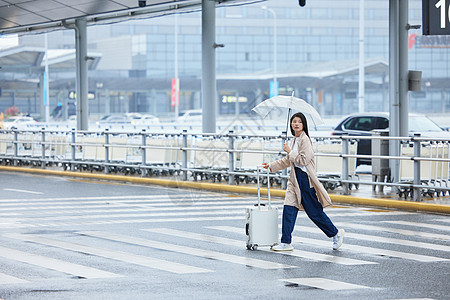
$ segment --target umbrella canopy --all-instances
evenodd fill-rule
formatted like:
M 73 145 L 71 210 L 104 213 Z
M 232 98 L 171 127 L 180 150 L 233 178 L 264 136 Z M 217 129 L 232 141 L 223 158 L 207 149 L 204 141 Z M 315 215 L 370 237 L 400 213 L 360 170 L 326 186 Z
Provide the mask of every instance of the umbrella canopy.
M 287 117 L 287 122 L 289 122 L 291 115 L 297 112 L 303 113 L 307 119 L 309 127 L 313 126 L 316 127 L 319 125 L 324 124 L 324 122 L 315 108 L 309 104 L 305 100 L 292 96 L 279 95 L 268 99 L 255 106 L 252 110 L 265 119 L 276 120 L 281 120 L 285 121 Z

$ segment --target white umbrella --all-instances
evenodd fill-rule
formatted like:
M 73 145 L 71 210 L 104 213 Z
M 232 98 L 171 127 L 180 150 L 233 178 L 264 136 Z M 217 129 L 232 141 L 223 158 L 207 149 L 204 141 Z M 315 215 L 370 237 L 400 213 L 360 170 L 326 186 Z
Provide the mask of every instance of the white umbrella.
M 304 114 L 307 119 L 308 123 L 308 127 L 314 126 L 315 127 L 324 123 L 316 109 L 305 101 L 297 97 L 291 96 L 278 95 L 268 99 L 255 106 L 252 110 L 265 119 L 274 120 L 287 120 L 288 124 L 292 113 L 300 112 Z

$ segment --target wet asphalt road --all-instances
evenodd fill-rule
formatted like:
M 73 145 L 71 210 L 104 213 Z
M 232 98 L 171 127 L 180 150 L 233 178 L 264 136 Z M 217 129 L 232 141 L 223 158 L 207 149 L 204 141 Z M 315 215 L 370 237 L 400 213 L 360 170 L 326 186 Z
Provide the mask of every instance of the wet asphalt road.
M 331 240 L 321 233 L 303 213 L 299 213 L 293 244 L 296 250 L 287 254 L 274 253 L 262 246 L 256 251 L 245 250 L 244 209 L 255 202 L 254 196 L 241 196 L 139 185 L 89 181 L 54 177 L 0 172 L 0 299 L 242 299 L 410 299 L 415 298 L 450 299 L 450 224 L 448 216 L 441 215 L 382 210 L 362 207 L 336 206 L 325 210 L 336 225 L 348 231 L 344 244 L 338 252 L 331 249 Z M 274 206 L 280 209 L 283 202 L 277 199 Z

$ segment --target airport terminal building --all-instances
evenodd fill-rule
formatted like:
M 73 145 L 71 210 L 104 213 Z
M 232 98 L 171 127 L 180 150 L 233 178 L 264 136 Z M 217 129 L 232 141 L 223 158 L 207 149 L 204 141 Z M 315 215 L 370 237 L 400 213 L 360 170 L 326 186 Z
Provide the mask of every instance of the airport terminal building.
M 278 94 L 295 94 L 311 103 L 324 115 L 341 115 L 358 111 L 359 31 L 360 27 L 359 0 L 336 1 L 322 0 L 307 1 L 306 6 L 300 7 L 295 0 L 272 0 L 243 5 L 239 4 L 218 7 L 216 11 L 216 58 L 218 115 L 232 115 L 250 113 L 251 108 L 270 96 L 270 84 L 275 75 L 279 84 Z M 179 111 L 201 108 L 201 10 L 196 10 L 178 14 L 168 14 L 162 17 L 133 19 L 126 21 L 88 27 L 89 84 L 89 111 L 91 115 L 131 112 L 143 112 L 161 116 L 171 116 L 175 110 L 171 95 L 173 78 L 178 74 L 180 85 Z M 62 29 L 47 33 L 47 58 L 45 54 L 45 34 L 24 34 L 16 37 L 0 36 L 0 112 L 13 105 L 34 116 L 41 115 L 43 94 L 41 85 L 45 61 L 49 67 L 50 99 L 51 110 L 59 105 L 67 107 L 66 116 L 75 102 L 75 43 L 74 30 Z M 410 111 L 425 113 L 450 112 L 450 36 L 423 36 L 421 29 L 411 29 L 409 33 L 409 69 L 422 71 L 422 91 L 409 93 Z M 389 111 L 389 56 L 388 1 L 366 0 L 364 21 L 365 111 Z M 422 0 L 409 0 L 409 24 L 422 24 Z

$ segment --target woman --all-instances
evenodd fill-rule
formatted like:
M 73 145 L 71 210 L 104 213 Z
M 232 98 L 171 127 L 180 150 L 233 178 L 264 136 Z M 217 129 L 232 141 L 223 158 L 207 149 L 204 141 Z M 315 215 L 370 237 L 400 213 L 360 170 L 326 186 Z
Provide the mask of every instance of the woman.
M 290 146 L 286 142 L 283 146 L 283 150 L 287 152 L 287 156 L 270 164 L 265 162 L 262 166 L 272 172 L 276 172 L 291 166 L 290 177 L 288 181 L 285 198 L 283 211 L 281 243 L 273 247 L 272 250 L 277 251 L 289 251 L 294 249 L 291 244 L 292 234 L 297 216 L 298 210 L 304 210 L 308 216 L 328 237 L 333 238 L 333 249 L 336 250 L 342 245 L 345 232 L 343 229 L 337 229 L 326 214 L 324 213 L 323 208 L 332 204 L 329 196 L 325 189 L 318 179 L 316 174 L 313 147 L 309 136 L 307 122 L 305 116 L 301 113 L 295 113 L 290 120 L 290 128 L 291 132 L 295 137 Z

